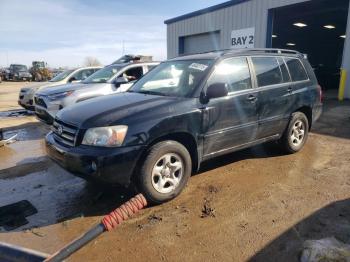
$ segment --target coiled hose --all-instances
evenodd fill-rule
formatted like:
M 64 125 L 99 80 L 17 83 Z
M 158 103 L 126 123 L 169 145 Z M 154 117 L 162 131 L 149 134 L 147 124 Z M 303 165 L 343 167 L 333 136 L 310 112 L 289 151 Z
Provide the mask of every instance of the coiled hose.
M 57 262 L 61 261 L 69 256 L 78 250 L 101 234 L 106 231 L 110 231 L 116 228 L 121 223 L 129 218 L 140 210 L 147 206 L 147 202 L 145 198 L 142 194 L 138 194 L 118 208 L 113 211 L 102 219 L 101 223 L 91 229 L 87 232 L 64 247 L 51 256 L 46 259 L 45 262 Z

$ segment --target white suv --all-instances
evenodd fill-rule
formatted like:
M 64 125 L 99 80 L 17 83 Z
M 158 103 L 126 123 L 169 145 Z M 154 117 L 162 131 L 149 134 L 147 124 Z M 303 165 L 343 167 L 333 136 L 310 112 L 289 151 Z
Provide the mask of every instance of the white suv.
M 51 88 L 43 88 L 36 92 L 34 96 L 35 112 L 39 120 L 43 121 L 48 124 L 52 124 L 56 114 L 60 110 L 68 106 L 90 99 L 105 95 L 127 91 L 133 84 L 145 74 L 158 65 L 160 62 L 138 62 L 132 63 L 113 64 L 105 67 L 78 84 L 70 85 L 62 85 Z
M 97 66 L 94 67 L 84 67 L 75 69 L 67 70 L 59 74 L 49 81 L 47 82 L 43 82 L 37 85 L 29 87 L 23 88 L 20 90 L 18 104 L 24 108 L 28 110 L 34 110 L 34 93 L 39 90 L 43 88 L 56 86 L 70 83 L 74 83 L 79 82 L 85 79 L 103 67 Z

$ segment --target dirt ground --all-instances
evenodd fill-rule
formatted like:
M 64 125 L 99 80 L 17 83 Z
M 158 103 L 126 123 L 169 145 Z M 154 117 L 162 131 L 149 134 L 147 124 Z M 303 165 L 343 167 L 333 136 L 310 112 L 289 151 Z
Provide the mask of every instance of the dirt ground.
M 200 171 L 192 177 L 183 193 L 176 199 L 168 203 L 143 210 L 134 218 L 126 222 L 113 232 L 104 234 L 72 256 L 67 261 L 249 261 L 298 261 L 304 240 L 319 239 L 333 236 L 346 243 L 350 242 L 350 102 L 339 103 L 331 95 L 326 98 L 323 116 L 313 129 L 305 148 L 296 155 L 283 155 L 274 144 L 265 145 L 227 155 L 204 163 Z M 5 127 L 5 135 L 19 133 L 19 141 L 6 147 L 0 148 L 0 206 L 27 199 L 39 210 L 37 214 L 27 217 L 28 224 L 9 231 L 4 228 L 0 229 L 0 241 L 19 245 L 48 253 L 52 253 L 100 221 L 101 217 L 131 197 L 131 192 L 120 189 L 104 191 L 64 171 L 45 156 L 43 137 L 49 129 L 31 116 L 8 116 L 8 109 L 16 109 L 18 90 L 24 84 L 14 83 L 0 83 L 0 127 Z

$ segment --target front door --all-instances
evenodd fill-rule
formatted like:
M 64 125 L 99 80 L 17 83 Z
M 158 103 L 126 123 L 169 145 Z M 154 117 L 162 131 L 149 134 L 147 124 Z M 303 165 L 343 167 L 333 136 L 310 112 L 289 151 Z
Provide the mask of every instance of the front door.
M 257 100 L 257 91 L 253 87 L 249 65 L 246 57 L 237 57 L 224 60 L 217 65 L 213 73 L 207 82 L 206 86 L 217 83 L 225 83 L 229 92 L 228 96 L 214 99 L 211 99 L 203 110 L 204 120 L 204 138 L 203 153 L 205 159 L 215 155 L 227 152 L 254 141 L 256 137 L 258 125 L 257 123 L 258 119 L 256 106 Z

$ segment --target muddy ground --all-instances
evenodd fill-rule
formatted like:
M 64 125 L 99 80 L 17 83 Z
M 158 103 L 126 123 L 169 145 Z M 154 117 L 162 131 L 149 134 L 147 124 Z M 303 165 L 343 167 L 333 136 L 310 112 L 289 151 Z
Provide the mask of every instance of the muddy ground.
M 319 122 L 314 126 L 308 142 L 302 152 L 294 155 L 283 155 L 274 144 L 261 146 L 235 153 L 206 162 L 198 173 L 193 176 L 183 193 L 175 200 L 159 206 L 147 208 L 134 218 L 121 225 L 116 231 L 104 234 L 71 257 L 68 261 L 256 261 L 298 261 L 303 242 L 308 239 L 319 239 L 333 236 L 346 243 L 350 242 L 350 102 L 339 103 L 330 94 L 325 100 L 325 112 Z M 96 223 L 107 213 L 131 196 L 131 192 L 119 189 L 105 191 L 69 174 L 46 158 L 43 145 L 43 138 L 48 128 L 35 120 L 34 116 L 7 116 L 3 111 L 0 115 L 0 127 L 6 127 L 6 135 L 19 132 L 19 142 L 0 149 L 0 204 L 4 205 L 27 199 L 39 210 L 37 214 L 27 217 L 28 224 L 11 230 L 0 229 L 0 240 L 48 253 L 52 253 Z M 0 111 L 15 110 L 18 89 L 23 83 L 1 83 L 0 88 Z

